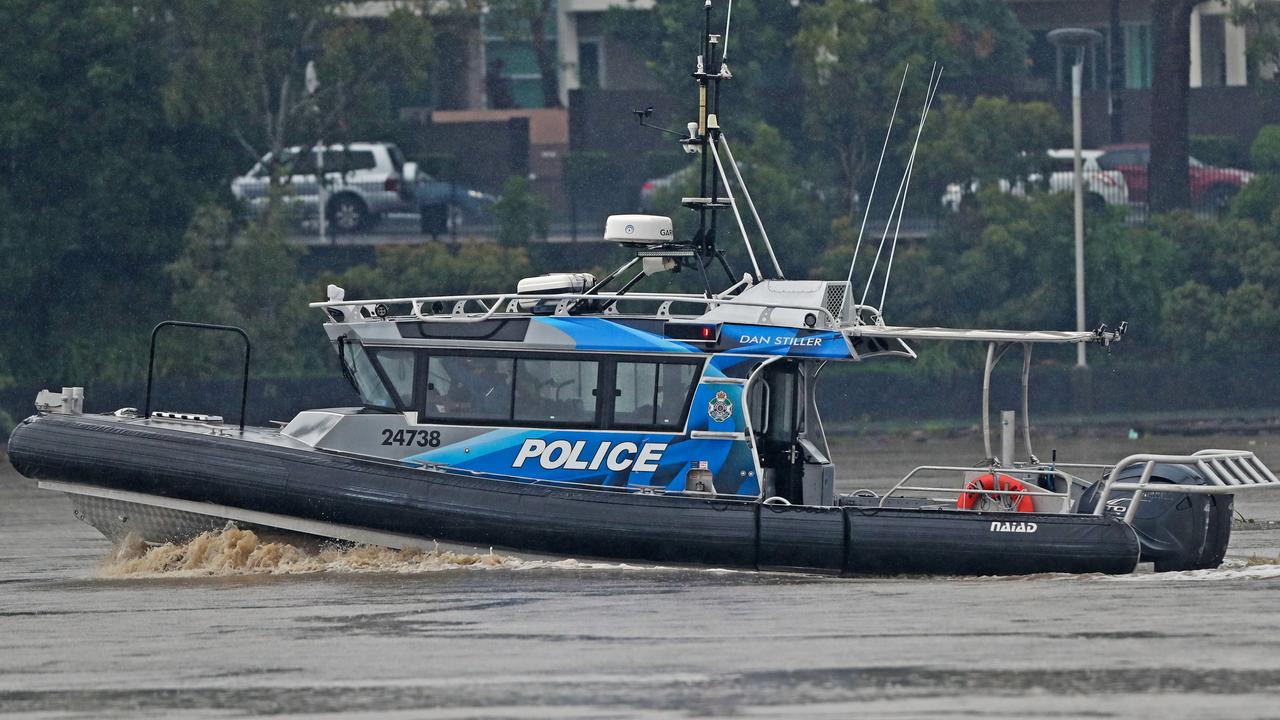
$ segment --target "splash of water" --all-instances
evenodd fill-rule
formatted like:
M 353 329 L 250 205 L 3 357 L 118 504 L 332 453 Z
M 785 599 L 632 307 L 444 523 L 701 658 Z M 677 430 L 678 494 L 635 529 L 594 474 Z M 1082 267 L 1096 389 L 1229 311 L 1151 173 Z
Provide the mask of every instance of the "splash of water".
M 429 550 L 417 549 L 394 550 L 386 547 L 362 545 L 350 546 L 326 545 L 313 552 L 288 543 L 263 541 L 252 531 L 229 526 L 219 531 L 203 533 L 187 542 L 149 546 L 135 536 L 128 537 L 114 547 L 100 569 L 100 576 L 111 578 L 221 576 L 268 574 L 273 575 L 319 573 L 418 573 L 464 568 L 519 568 L 530 564 L 517 558 L 492 553 L 460 553 L 437 548 Z

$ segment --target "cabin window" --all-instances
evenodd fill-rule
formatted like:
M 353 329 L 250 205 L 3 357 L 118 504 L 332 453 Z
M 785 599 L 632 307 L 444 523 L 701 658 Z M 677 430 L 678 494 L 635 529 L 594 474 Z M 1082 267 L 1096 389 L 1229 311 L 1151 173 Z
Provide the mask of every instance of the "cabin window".
M 440 355 L 430 357 L 427 366 L 425 416 L 432 418 L 452 418 L 473 421 L 505 421 L 511 418 L 513 381 L 515 361 L 511 358 Z
M 593 423 L 596 416 L 596 402 L 598 375 L 598 362 L 551 359 L 521 359 L 516 361 L 514 420 L 518 421 L 575 424 Z
M 674 431 L 682 428 L 686 406 L 698 372 L 698 365 L 682 363 L 643 363 L 619 362 L 616 367 L 616 386 L 614 408 L 614 424 L 621 427 L 652 428 Z
M 412 401 L 416 352 L 408 349 L 374 349 L 372 353 L 383 372 L 392 389 L 398 397 L 403 407 L 412 409 L 413 405 Z
M 371 362 L 366 351 L 359 343 L 344 342 L 340 344 L 343 364 L 347 371 L 348 377 L 360 395 L 365 405 L 378 408 L 394 410 L 396 407 L 382 379 Z

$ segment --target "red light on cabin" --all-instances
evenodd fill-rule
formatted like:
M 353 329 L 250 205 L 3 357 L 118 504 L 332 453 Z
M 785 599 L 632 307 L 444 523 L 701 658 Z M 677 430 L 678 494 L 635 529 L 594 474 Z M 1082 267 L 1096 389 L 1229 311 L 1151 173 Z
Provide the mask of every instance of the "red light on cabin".
M 709 339 L 711 336 L 711 329 L 705 326 L 701 328 L 701 335 L 703 339 Z

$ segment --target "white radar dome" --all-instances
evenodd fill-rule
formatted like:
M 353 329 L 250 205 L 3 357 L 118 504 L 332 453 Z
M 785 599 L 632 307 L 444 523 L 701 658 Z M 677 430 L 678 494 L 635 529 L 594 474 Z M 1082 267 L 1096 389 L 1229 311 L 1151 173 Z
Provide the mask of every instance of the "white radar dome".
M 632 214 L 608 216 L 603 239 L 625 244 L 646 245 L 660 245 L 675 242 L 672 222 L 669 217 L 648 215 Z

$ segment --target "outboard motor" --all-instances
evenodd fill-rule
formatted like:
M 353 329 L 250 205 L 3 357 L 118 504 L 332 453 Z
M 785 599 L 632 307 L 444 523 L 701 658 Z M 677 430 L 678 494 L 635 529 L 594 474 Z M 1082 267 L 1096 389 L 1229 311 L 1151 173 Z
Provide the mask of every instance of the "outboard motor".
M 1195 485 L 1209 484 L 1194 467 L 1180 464 L 1155 464 L 1149 487 L 1143 494 L 1133 522 L 1141 547 L 1141 561 L 1154 562 L 1156 572 L 1217 568 L 1225 555 L 1230 536 L 1233 511 L 1233 496 L 1180 493 L 1175 491 L 1162 491 L 1159 485 L 1173 483 Z M 1108 499 L 1106 513 L 1123 517 L 1132 501 L 1132 491 L 1113 491 Z M 1102 483 L 1095 483 L 1082 494 L 1079 503 L 1079 512 L 1093 512 Z M 1123 469 L 1116 480 L 1136 483 L 1140 480 L 1144 464 L 1138 463 Z

